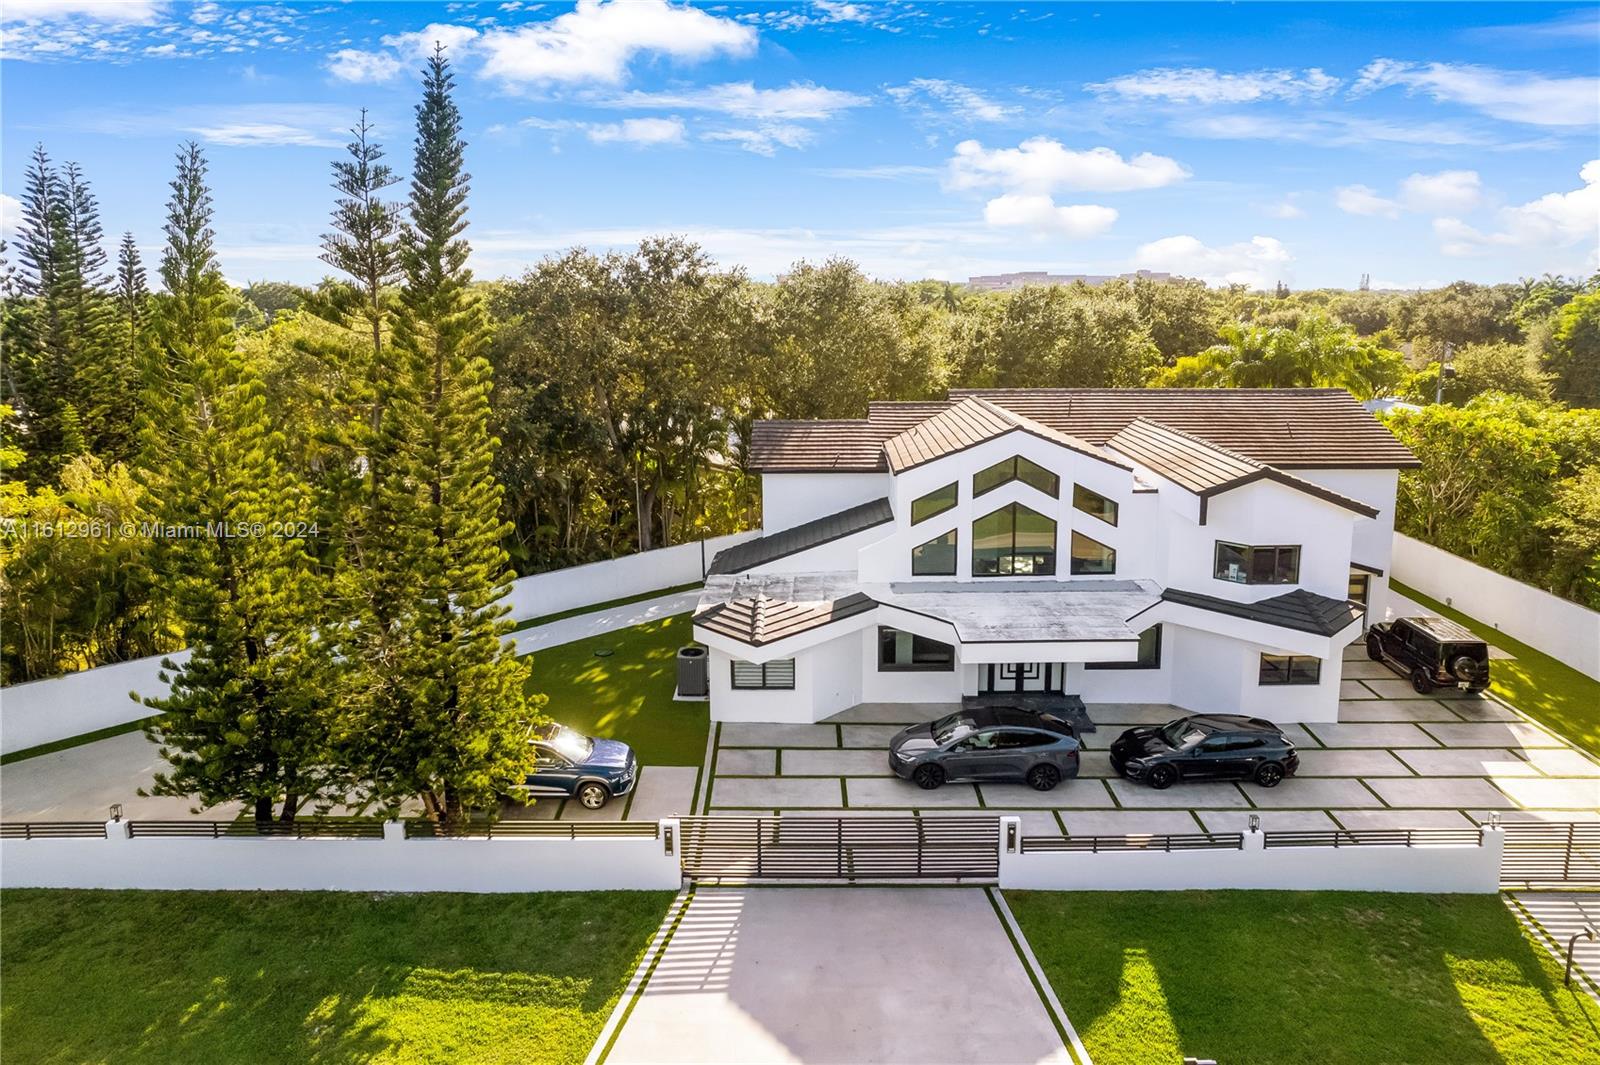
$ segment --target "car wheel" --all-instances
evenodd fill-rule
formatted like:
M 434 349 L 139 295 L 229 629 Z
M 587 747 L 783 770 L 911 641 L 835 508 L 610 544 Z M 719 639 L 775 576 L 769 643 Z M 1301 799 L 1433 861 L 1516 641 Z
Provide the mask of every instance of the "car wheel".
M 925 790 L 933 790 L 939 788 L 945 781 L 946 775 L 942 767 L 936 764 L 929 763 L 920 766 L 913 772 L 912 779 L 919 787 Z
M 1282 765 L 1275 762 L 1269 762 L 1259 766 L 1254 775 L 1255 782 L 1263 788 L 1270 788 L 1277 786 L 1283 779 L 1285 775 Z
M 1383 657 L 1381 639 L 1377 634 L 1373 633 L 1366 636 L 1366 651 L 1369 658 L 1374 661 L 1381 661 Z
M 1157 790 L 1165 790 L 1174 784 L 1178 778 L 1178 773 L 1174 768 L 1168 765 L 1159 765 L 1150 770 L 1148 778 L 1151 787 Z
M 586 809 L 597 810 L 603 808 L 609 800 L 610 796 L 608 790 L 602 785 L 591 781 L 580 786 L 577 793 L 577 797 L 581 805 Z
M 1435 688 L 1435 683 L 1425 670 L 1419 667 L 1411 673 L 1411 682 L 1414 689 L 1418 694 L 1425 695 L 1431 694 Z
M 1056 787 L 1061 778 L 1061 773 L 1054 765 L 1046 764 L 1039 764 L 1029 770 L 1026 776 L 1027 783 L 1036 791 L 1049 791 Z

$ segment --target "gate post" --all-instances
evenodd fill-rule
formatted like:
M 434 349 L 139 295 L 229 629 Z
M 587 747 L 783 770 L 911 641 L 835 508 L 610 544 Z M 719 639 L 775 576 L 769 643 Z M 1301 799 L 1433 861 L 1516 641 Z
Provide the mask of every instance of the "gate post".
M 998 818 L 998 830 L 995 842 L 998 855 L 998 881 L 1002 888 L 1006 886 L 1011 870 L 1015 869 L 1022 859 L 1021 846 L 1021 818 L 1012 814 Z

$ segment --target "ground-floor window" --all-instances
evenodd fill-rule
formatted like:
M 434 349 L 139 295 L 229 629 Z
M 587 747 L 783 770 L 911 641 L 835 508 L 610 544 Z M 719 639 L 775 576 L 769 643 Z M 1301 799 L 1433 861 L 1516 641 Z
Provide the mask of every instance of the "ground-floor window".
M 1320 683 L 1320 672 L 1321 660 L 1314 657 L 1277 655 L 1263 653 L 1260 657 L 1259 685 L 1315 685 Z
M 954 671 L 954 648 L 950 645 L 911 633 L 885 626 L 878 629 L 878 667 L 880 672 L 913 671 Z
M 1099 662 L 1085 663 L 1085 669 L 1160 669 L 1162 626 L 1156 625 L 1140 633 L 1138 658 L 1132 662 Z
M 732 688 L 742 690 L 792 690 L 795 686 L 795 659 L 784 659 L 761 664 L 735 660 L 731 664 Z

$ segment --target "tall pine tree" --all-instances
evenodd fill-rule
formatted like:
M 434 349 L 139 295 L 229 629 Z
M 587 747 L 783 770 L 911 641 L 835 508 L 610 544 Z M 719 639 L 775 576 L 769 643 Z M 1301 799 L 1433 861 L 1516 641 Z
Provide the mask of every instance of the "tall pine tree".
M 162 565 L 191 654 L 181 665 L 166 662 L 171 693 L 146 703 L 163 714 L 148 731 L 172 769 L 156 776 L 156 794 L 192 796 L 203 806 L 244 801 L 260 823 L 271 820 L 276 802 L 280 819 L 291 820 L 306 799 L 329 800 L 326 762 L 332 658 L 319 638 L 321 590 L 303 540 L 273 523 L 301 521 L 308 494 L 282 458 L 283 445 L 269 415 L 264 387 L 234 346 L 225 285 L 213 255 L 210 194 L 205 183 L 206 163 L 196 145 L 180 150 L 165 229 L 167 240 L 160 272 L 167 291 L 153 300 L 156 358 L 149 360 L 144 441 L 147 491 L 164 524 L 199 528 L 164 544 Z
M 348 736 L 358 744 L 356 759 L 386 806 L 420 795 L 431 817 L 453 826 L 524 779 L 532 764 L 525 730 L 533 711 L 523 690 L 527 670 L 504 644 L 508 561 L 502 546 L 501 489 L 490 471 L 495 443 L 488 429 L 491 372 L 484 355 L 488 322 L 467 270 L 466 203 L 469 178 L 464 169 L 459 112 L 451 97 L 453 80 L 442 50 L 437 47 L 424 73 L 423 100 L 416 110 L 417 130 L 408 222 L 401 235 L 400 258 L 404 276 L 394 323 L 390 377 L 373 446 L 372 465 L 387 472 L 370 487 L 371 526 L 357 578 L 356 621 L 345 629 L 360 670 Z

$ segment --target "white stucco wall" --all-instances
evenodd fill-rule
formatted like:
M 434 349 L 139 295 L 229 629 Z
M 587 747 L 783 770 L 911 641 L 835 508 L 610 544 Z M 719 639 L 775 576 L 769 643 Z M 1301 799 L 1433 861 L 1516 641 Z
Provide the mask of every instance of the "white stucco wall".
M 1484 828 L 1478 845 L 1416 846 L 1371 846 L 1264 848 L 1262 833 L 1245 833 L 1242 850 L 1099 852 L 1024 852 L 1005 849 L 1007 823 L 1021 821 L 1007 816 L 1001 821 L 1000 887 L 1013 889 L 1099 891 L 1228 889 L 1315 890 L 1349 890 L 1426 893 L 1497 893 L 1503 849 L 1503 832 Z
M 882 473 L 763 473 L 762 478 L 762 523 L 765 533 L 776 532 L 889 495 L 889 474 Z
M 731 677 L 731 664 L 734 658 L 724 651 L 713 647 L 709 649 L 709 702 L 712 721 L 745 721 L 795 723 L 809 723 L 818 719 L 813 716 L 814 695 L 811 685 L 811 653 L 809 649 L 795 654 L 795 687 L 791 690 L 767 690 L 733 689 Z
M 1166 585 L 1243 602 L 1253 602 L 1302 587 L 1316 593 L 1342 599 L 1347 595 L 1353 529 L 1359 515 L 1271 481 L 1261 481 L 1211 498 L 1208 502 L 1206 524 L 1198 527 L 1172 521 L 1168 526 L 1170 553 Z M 1249 585 L 1220 580 L 1214 576 L 1215 551 L 1218 540 L 1250 546 L 1301 546 L 1299 585 Z
M 127 822 L 112 822 L 104 839 L 7 839 L 0 842 L 0 883 L 7 887 L 198 890 L 324 890 L 378 892 L 517 892 L 571 890 L 676 890 L 681 884 L 680 856 L 666 853 L 664 838 L 585 838 L 405 839 L 400 823 L 387 824 L 383 840 L 262 838 L 126 837 Z M 675 821 L 668 820 L 674 841 L 681 838 Z

